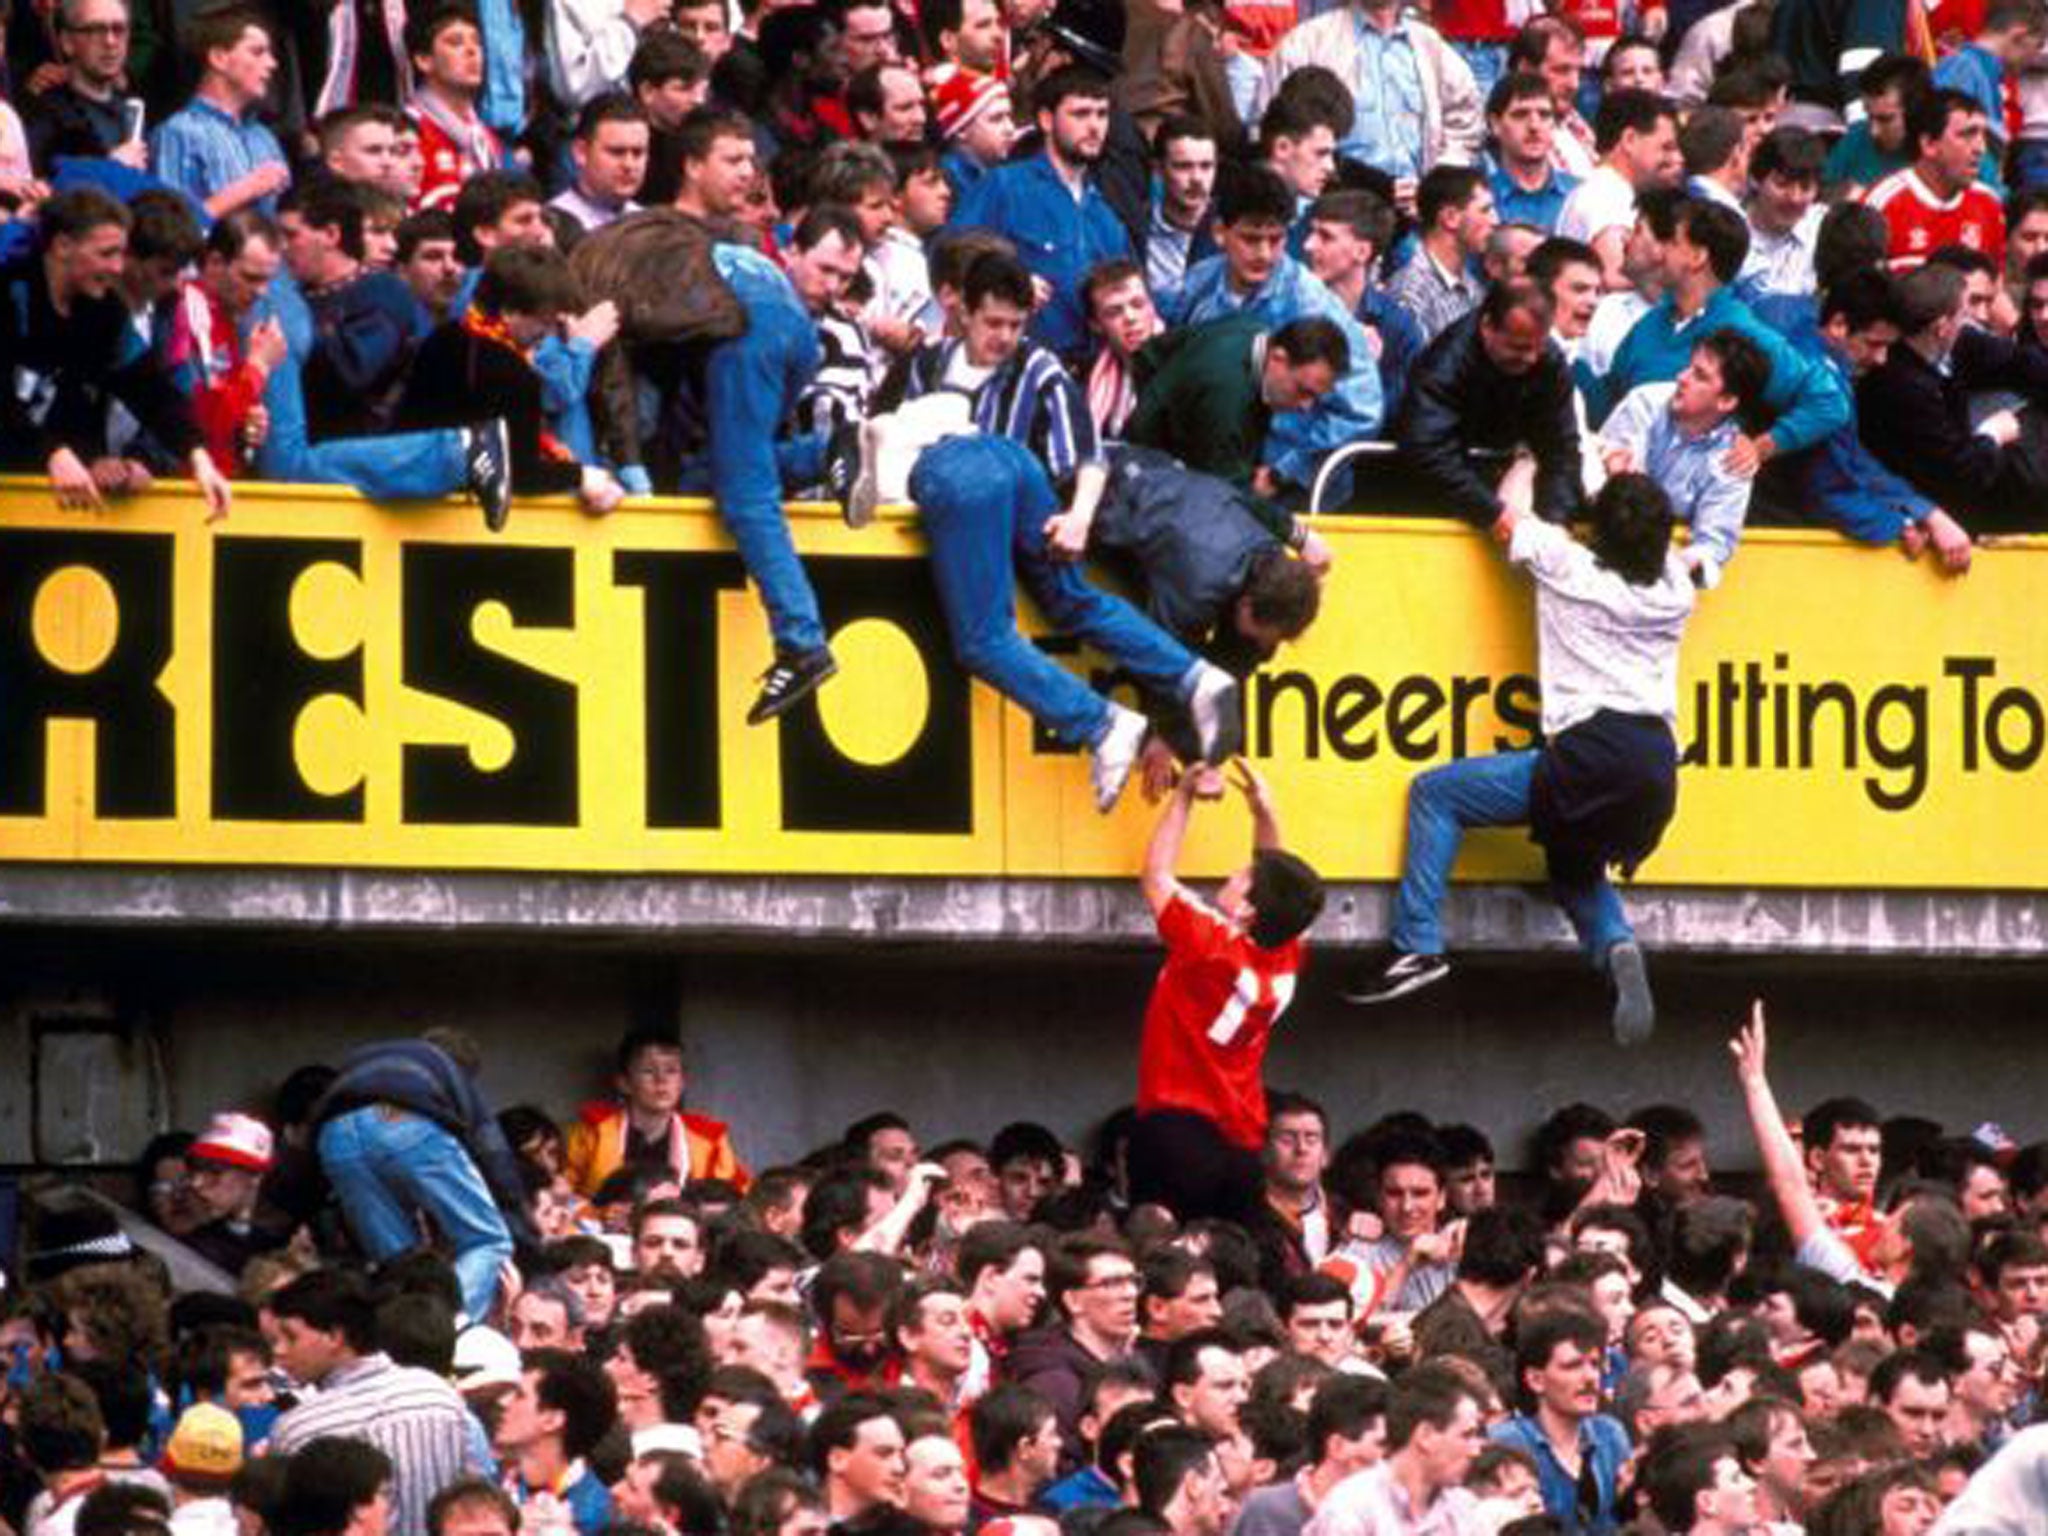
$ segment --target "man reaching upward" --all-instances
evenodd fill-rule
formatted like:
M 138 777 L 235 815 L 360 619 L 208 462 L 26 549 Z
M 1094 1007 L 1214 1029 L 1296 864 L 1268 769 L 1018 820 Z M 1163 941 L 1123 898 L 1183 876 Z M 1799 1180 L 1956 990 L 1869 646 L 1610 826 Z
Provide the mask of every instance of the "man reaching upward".
M 1245 798 L 1253 820 L 1253 859 L 1226 880 L 1212 903 L 1202 901 L 1174 875 L 1195 797 L 1221 795 L 1218 771 L 1199 768 L 1184 774 L 1175 788 L 1148 849 L 1141 885 L 1169 950 L 1147 1008 L 1140 1052 L 1137 1117 L 1128 1152 L 1133 1203 L 1157 1201 L 1184 1219 L 1212 1215 L 1243 1221 L 1258 1207 L 1262 1186 L 1260 1155 L 1267 1118 L 1261 1068 L 1271 1030 L 1291 1000 L 1303 960 L 1302 935 L 1321 912 L 1325 891 L 1314 869 L 1284 849 L 1270 794 L 1263 780 L 1240 757 L 1232 783 Z

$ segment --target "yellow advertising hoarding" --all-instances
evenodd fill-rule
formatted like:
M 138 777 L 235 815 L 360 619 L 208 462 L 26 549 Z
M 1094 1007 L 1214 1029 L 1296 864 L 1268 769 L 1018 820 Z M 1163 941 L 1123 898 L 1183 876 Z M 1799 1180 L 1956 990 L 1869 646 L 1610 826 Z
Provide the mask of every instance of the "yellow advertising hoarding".
M 957 671 L 912 520 L 894 516 L 854 533 L 825 508 L 791 511 L 842 664 L 839 677 L 780 724 L 750 729 L 742 719 L 770 650 L 760 610 L 718 521 L 701 503 L 653 502 L 595 521 L 564 504 L 522 505 L 496 538 L 469 507 L 381 508 L 324 488 L 243 487 L 231 520 L 209 528 L 194 497 L 174 487 L 97 515 L 60 512 L 39 483 L 0 484 L 0 859 L 108 863 L 676 873 L 1120 877 L 1136 870 L 1153 816 L 1134 789 L 1110 818 L 1093 813 L 1084 758 L 1052 749 L 1023 714 Z M 1677 821 L 1640 879 L 1655 884 L 2039 889 L 2048 883 L 2042 756 L 2048 745 L 2048 627 L 2038 621 L 2048 542 L 1986 549 L 1964 581 L 1820 533 L 1750 532 L 1722 588 L 1704 596 L 1686 648 L 1680 737 L 1687 754 Z M 1289 841 L 1334 879 L 1383 880 L 1398 874 L 1406 786 L 1415 773 L 1457 755 L 1528 744 L 1537 718 L 1530 594 L 1488 541 L 1460 524 L 1367 518 L 1325 522 L 1337 558 L 1318 625 L 1248 687 L 1249 750 L 1276 788 Z M 1540 861 L 1518 834 L 1478 837 L 1460 872 L 1476 879 L 1535 877 Z M 1242 817 L 1211 809 L 1190 844 L 1190 866 L 1214 873 L 1242 855 Z

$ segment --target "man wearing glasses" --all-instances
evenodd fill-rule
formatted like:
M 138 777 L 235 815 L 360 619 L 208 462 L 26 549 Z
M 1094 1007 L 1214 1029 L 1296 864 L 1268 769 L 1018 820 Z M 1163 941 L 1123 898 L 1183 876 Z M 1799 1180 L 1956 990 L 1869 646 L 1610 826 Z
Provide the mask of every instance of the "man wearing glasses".
M 39 176 L 53 175 L 58 157 L 111 158 L 137 171 L 148 168 L 140 98 L 125 95 L 131 31 L 126 0 L 62 0 L 55 18 L 57 48 L 67 72 L 64 81 L 39 94 L 29 94 L 24 103 L 32 162 Z
M 1079 1235 L 1060 1242 L 1048 1256 L 1047 1289 L 1060 1314 L 1060 1325 L 1019 1340 L 1010 1357 L 1010 1378 L 1039 1392 L 1052 1405 L 1061 1436 L 1060 1471 L 1063 1475 L 1081 1465 L 1087 1451 L 1079 1426 L 1089 1383 L 1107 1362 L 1129 1356 L 1136 1342 L 1140 1283 L 1137 1267 L 1121 1241 Z

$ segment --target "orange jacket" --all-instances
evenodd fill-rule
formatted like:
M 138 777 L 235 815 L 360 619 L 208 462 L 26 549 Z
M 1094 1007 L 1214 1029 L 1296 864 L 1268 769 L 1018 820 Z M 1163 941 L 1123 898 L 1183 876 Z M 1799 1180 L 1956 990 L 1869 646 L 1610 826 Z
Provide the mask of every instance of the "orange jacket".
M 586 1198 L 593 1198 L 606 1179 L 623 1165 L 628 1119 L 625 1107 L 613 1101 L 585 1104 L 578 1119 L 566 1128 L 565 1172 L 573 1187 Z M 727 1179 L 744 1193 L 749 1177 L 733 1146 L 727 1124 L 714 1118 L 684 1111 L 674 1117 L 683 1134 L 670 1137 L 671 1151 L 682 1146 L 687 1157 L 687 1167 L 677 1165 L 676 1172 L 685 1184 L 698 1179 Z

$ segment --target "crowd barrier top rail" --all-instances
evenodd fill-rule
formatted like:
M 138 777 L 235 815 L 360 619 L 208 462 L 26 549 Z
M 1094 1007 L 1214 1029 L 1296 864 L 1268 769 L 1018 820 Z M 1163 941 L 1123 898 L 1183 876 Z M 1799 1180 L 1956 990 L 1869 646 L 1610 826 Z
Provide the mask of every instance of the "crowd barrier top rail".
M 771 652 L 758 600 L 707 501 L 652 498 L 593 519 L 565 500 L 522 501 L 497 537 L 468 503 L 378 507 L 341 488 L 239 484 L 233 515 L 211 526 L 190 487 L 173 482 L 94 514 L 60 511 L 41 480 L 0 478 L 0 860 L 79 864 L 983 878 L 1123 878 L 1137 870 L 1154 815 L 1134 788 L 1111 817 L 1093 813 L 1085 764 L 957 668 L 909 509 L 850 531 L 832 506 L 792 504 L 790 519 L 832 633 L 841 674 L 781 724 L 750 729 L 742 718 Z M 2048 820 L 2039 811 L 2048 739 L 2048 538 L 2005 539 L 1983 548 L 1966 579 L 1819 531 L 1753 530 L 1687 633 L 1677 727 L 1685 758 L 1677 820 L 1638 880 L 1665 886 L 2019 890 L 2048 889 Z M 1540 724 L 1531 593 L 1485 535 L 1453 521 L 1357 516 L 1317 520 L 1336 557 L 1318 624 L 1247 686 L 1248 754 L 1274 784 L 1288 841 L 1335 879 L 1386 880 L 1398 874 L 1408 782 L 1451 757 L 1529 745 Z M 1518 831 L 1472 838 L 1462 879 L 1538 879 L 1540 856 Z M 1219 873 L 1244 856 L 1245 822 L 1234 808 L 1203 810 L 1188 848 L 1191 871 Z M 1101 674 L 1101 660 L 1049 638 L 1063 664 Z

